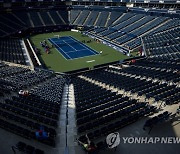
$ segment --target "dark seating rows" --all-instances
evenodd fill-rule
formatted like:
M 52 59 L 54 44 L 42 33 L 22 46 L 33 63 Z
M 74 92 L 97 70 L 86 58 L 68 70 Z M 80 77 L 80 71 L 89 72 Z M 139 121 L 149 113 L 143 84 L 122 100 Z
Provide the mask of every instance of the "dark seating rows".
M 21 44 L 21 40 L 19 39 L 0 39 L 0 60 L 5 61 L 12 62 L 14 63 L 26 65 L 26 60 L 24 56 L 24 53 L 22 49 L 23 48 Z
M 109 90 L 104 89 L 98 86 L 77 77 L 73 82 L 74 86 L 75 95 L 76 111 L 76 117 L 77 121 L 76 121 L 78 128 L 78 134 L 80 135 L 80 139 L 81 141 L 86 133 L 87 133 L 90 138 L 93 139 L 99 138 L 99 137 L 109 133 L 117 130 L 129 124 L 138 120 L 138 119 L 155 111 L 155 107 L 149 106 L 147 103 L 143 102 L 138 102 L 138 101 L 134 99 L 130 99 L 129 97 L 118 94 Z
M 41 82 L 51 78 L 55 76 L 54 75 L 52 72 L 40 70 L 32 71 L 33 70 L 21 73 L 16 74 L 11 76 L 5 77 L 1 80 L 3 80 L 11 84 L 15 87 L 20 90 L 20 89 L 25 88 L 28 86 L 31 86 L 36 84 L 41 83 Z
M 38 131 L 42 126 L 49 135 L 48 140 L 38 140 L 43 143 L 51 146 L 55 146 L 56 130 L 58 126 L 58 123 L 61 105 L 63 90 L 64 86 L 66 82 L 66 78 L 62 75 L 56 75 L 52 72 L 45 70 L 31 70 L 27 67 L 23 68 L 14 66 L 9 66 L 3 63 L 0 63 L 0 70 L 2 70 L 2 75 L 0 79 L 0 85 L 1 83 L 0 92 L 0 97 L 2 97 L 0 104 L 0 127 L 6 130 L 21 136 L 25 138 L 37 140 L 34 132 Z M 27 95 L 18 94 L 19 88 L 26 88 L 30 90 Z M 32 88 L 34 84 L 37 88 Z M 45 90 L 43 89 L 47 89 L 45 94 Z M 22 84 L 18 83 L 21 81 Z M 43 93 L 43 95 L 39 94 Z M 5 96 L 8 95 L 8 97 Z
M 157 34 L 150 35 L 143 37 L 143 41 L 144 43 L 145 49 L 148 55 L 152 57 L 163 57 L 165 59 L 180 59 L 180 55 L 179 52 L 180 48 L 179 41 L 180 33 L 180 29 L 179 27 L 175 27 L 177 28 L 170 29 L 164 32 L 156 33 Z
M 17 143 L 16 146 L 12 146 L 13 151 L 16 153 L 15 149 L 16 149 L 21 152 L 23 152 L 29 154 L 44 154 L 44 151 L 34 147 L 35 146 L 28 145 L 25 143 L 20 141 L 20 142 Z
M 109 69 L 89 72 L 84 74 L 85 76 L 90 78 L 91 79 L 98 80 L 96 81 L 102 82 L 110 86 L 114 86 L 115 88 L 124 89 L 125 91 L 129 91 L 133 93 L 138 93 L 139 96 L 145 95 L 148 98 L 153 98 L 157 101 L 161 100 L 165 101 L 170 104 L 175 103 L 177 103 L 179 98 L 179 88 L 175 85 L 169 85 L 166 83 L 162 83 L 159 81 L 153 82 L 150 80 L 148 81 L 142 77 L 146 76 L 148 77 L 148 73 L 144 74 L 139 71 L 138 73 L 137 69 L 134 73 L 128 73 L 125 71 L 129 69 L 127 68 L 122 69 L 112 68 L 107 68 Z M 177 100 L 174 102 L 168 102 L 166 101 L 171 99 L 172 97 L 172 100 Z M 179 78 L 177 76 L 177 83 L 179 80 Z M 176 75 L 179 76 L 179 74 Z M 175 81 L 176 83 L 176 80 L 174 80 Z
M 35 132 L 22 127 L 15 124 L 11 123 L 6 120 L 4 120 L 0 119 L 0 127 L 8 131 L 21 136 L 28 139 L 36 139 L 35 136 Z M 50 138 L 46 139 L 48 140 L 42 140 L 41 142 L 48 145 L 52 146 L 56 146 L 55 145 L 54 139 Z
M 3 13 L 0 17 L 0 33 L 2 33 L 1 37 L 6 36 L 17 33 L 21 33 L 21 31 L 26 30 L 29 28 L 51 26 L 61 25 L 65 25 L 69 23 L 68 18 L 68 11 L 64 10 L 56 11 L 58 10 L 45 10 L 47 11 L 41 10 L 38 10 L 34 11 L 19 11 L 7 13 Z
M 152 128 L 155 124 L 156 125 L 161 122 L 169 119 L 169 118 L 172 113 L 171 113 L 167 111 L 164 112 L 152 118 L 147 120 L 144 125 L 143 128 L 145 131 L 146 127 Z

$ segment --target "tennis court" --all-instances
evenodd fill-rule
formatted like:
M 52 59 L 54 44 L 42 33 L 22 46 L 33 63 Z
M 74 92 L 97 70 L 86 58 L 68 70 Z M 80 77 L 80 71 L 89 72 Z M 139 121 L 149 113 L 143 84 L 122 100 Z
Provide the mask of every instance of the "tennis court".
M 52 38 L 48 39 L 55 47 L 63 56 L 65 58 L 69 60 L 75 59 L 78 58 L 86 57 L 95 55 L 99 54 L 99 53 L 89 47 L 77 40 L 70 36 L 64 36 L 66 37 Z

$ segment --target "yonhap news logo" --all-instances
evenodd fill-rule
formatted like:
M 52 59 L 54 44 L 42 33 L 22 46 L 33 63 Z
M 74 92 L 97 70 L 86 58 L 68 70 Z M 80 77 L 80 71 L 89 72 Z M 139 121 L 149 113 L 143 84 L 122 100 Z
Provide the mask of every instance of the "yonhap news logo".
M 113 133 L 109 134 L 106 138 L 106 142 L 109 148 L 112 148 L 110 149 L 117 147 L 120 143 L 120 136 L 118 132 Z
M 160 144 L 158 143 L 163 144 L 179 144 L 180 142 L 180 138 L 178 137 L 122 137 L 123 141 L 123 143 L 134 144 Z
M 106 142 L 109 148 L 112 148 L 110 149 L 117 147 L 120 143 L 121 140 L 121 144 L 160 144 L 158 143 L 163 144 L 180 144 L 180 137 L 121 137 L 120 139 L 120 134 L 117 132 L 116 132 L 109 134 L 106 138 Z

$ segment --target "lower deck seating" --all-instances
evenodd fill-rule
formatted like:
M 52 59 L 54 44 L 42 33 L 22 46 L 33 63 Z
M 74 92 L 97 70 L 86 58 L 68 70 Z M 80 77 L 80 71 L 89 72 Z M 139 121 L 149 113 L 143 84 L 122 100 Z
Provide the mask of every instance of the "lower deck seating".
M 19 152 L 22 152 L 30 154 L 44 154 L 44 151 L 43 151 L 39 149 L 34 147 L 35 146 L 27 145 L 26 143 L 19 141 L 21 142 L 19 142 L 14 146 L 12 148 L 15 154 L 17 149 Z
M 152 118 L 147 120 L 145 123 L 143 127 L 144 131 L 147 127 L 151 128 L 159 123 L 164 122 L 162 121 L 168 120 L 171 114 L 172 113 L 170 113 L 167 111 L 164 112 Z
M 97 70 L 93 70 L 88 72 L 83 73 L 79 76 L 71 78 L 71 82 L 74 86 L 76 121 L 78 136 L 81 141 L 85 141 L 85 134 L 87 134 L 91 140 L 96 141 L 110 133 L 118 130 L 140 119 L 145 116 L 152 114 L 156 111 L 156 107 L 149 105 L 148 101 L 150 97 L 156 102 L 160 101 L 170 105 L 180 102 L 180 88 L 178 87 L 179 79 L 179 60 L 173 60 L 165 61 L 154 58 L 148 58 L 128 62 L 122 65 L 117 65 Z M 49 137 L 47 140 L 39 141 L 50 146 L 55 146 L 59 116 L 64 87 L 67 81 L 67 77 L 63 75 L 58 75 L 50 71 L 39 69 L 31 70 L 26 66 L 10 66 L 1 62 L 0 65 L 0 101 L 0 127 L 15 134 L 19 135 L 25 138 L 36 140 L 35 132 L 42 126 L 45 131 L 49 133 Z M 112 91 L 112 88 L 118 89 L 123 91 L 128 92 L 132 95 L 137 94 L 138 98 L 136 99 L 128 95 L 116 93 L 118 91 Z M 23 96 L 17 92 L 22 89 L 28 89 L 29 91 L 28 95 Z M 105 147 L 104 142 L 99 142 L 99 146 Z M 143 100 L 139 101 L 138 97 L 142 97 L 142 95 L 146 98 Z
M 36 71 L 31 71 L 25 72 L 20 74 L 20 73 L 18 74 L 6 77 L 5 77 L 1 80 L 5 80 L 3 81 L 7 82 L 17 89 L 19 90 L 23 88 L 28 88 L 26 87 L 30 86 L 41 83 L 41 82 L 51 78 L 55 75 L 51 72 L 47 71 L 38 70 Z
M 142 70 L 144 69 L 132 66 L 133 67 L 123 68 L 125 69 L 117 68 L 108 68 L 108 69 L 89 72 L 84 74 L 84 76 L 104 83 L 110 86 L 115 86 L 113 87 L 117 88 L 134 93 L 136 93 L 140 96 L 145 95 L 147 99 L 148 98 L 153 98 L 157 101 L 161 100 L 162 101 L 166 102 L 168 104 L 178 103 L 180 99 L 179 87 L 176 85 L 179 81 L 179 74 L 177 70 L 175 74 L 173 73 L 175 72 L 157 71 L 150 71 L 150 69 L 145 69 L 147 71 L 143 72 Z M 167 83 L 170 81 L 175 83 L 172 85 Z M 166 81 L 166 83 L 163 82 L 165 81 L 161 81 L 162 79 Z M 155 78 L 159 79 L 155 81 L 154 80 Z
M 104 89 L 94 84 L 84 80 L 77 77 L 73 82 L 74 86 L 75 93 L 76 113 L 76 121 L 78 129 L 79 138 L 82 142 L 85 138 L 84 134 L 88 134 L 89 138 L 93 140 L 106 135 L 134 122 L 146 115 L 147 115 L 155 111 L 156 108 L 147 104 L 146 102 L 140 102 L 134 99 L 116 93 L 109 90 Z
M 18 67 L 14 66 L 9 66 L 5 64 L 0 64 L 0 71 L 3 76 L 0 76 L 0 83 L 1 85 L 0 90 L 0 94 L 1 99 L 0 104 L 0 127 L 15 134 L 16 134 L 28 139 L 33 139 L 43 143 L 51 146 L 55 146 L 56 132 L 58 125 L 59 116 L 61 105 L 63 90 L 64 85 L 67 79 L 61 75 L 56 75 L 51 72 L 43 70 L 35 70 L 33 71 L 27 68 Z M 42 127 L 49 135 L 46 140 L 38 140 L 35 135 L 35 132 L 39 130 Z M 21 88 L 24 89 L 29 89 L 28 95 L 22 95 L 18 93 Z M 3 96 L 5 96 L 4 94 L 8 95 L 8 98 Z M 36 84 L 36 88 L 31 88 L 35 86 Z M 47 85 L 49 88 L 48 90 Z

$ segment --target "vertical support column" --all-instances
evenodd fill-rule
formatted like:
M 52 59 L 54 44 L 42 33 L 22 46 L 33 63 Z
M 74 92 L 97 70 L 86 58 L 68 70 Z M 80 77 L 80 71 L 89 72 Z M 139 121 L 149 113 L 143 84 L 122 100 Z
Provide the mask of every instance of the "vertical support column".
M 65 153 L 67 145 L 67 111 L 68 95 L 68 86 L 67 83 L 64 87 L 62 101 L 61 103 L 60 118 L 58 126 L 59 125 L 58 133 L 57 131 L 57 137 L 58 135 L 57 140 L 58 140 L 57 143 L 59 143 L 57 146 L 59 150 L 59 153 Z
M 76 141 L 77 131 L 76 124 L 75 109 L 75 103 L 74 92 L 74 88 L 73 84 L 70 84 L 69 87 L 69 96 L 67 108 L 67 122 L 68 120 L 67 127 L 67 146 L 69 150 L 69 153 L 71 154 L 75 154 L 75 148 L 77 145 L 78 144 L 74 141 Z

